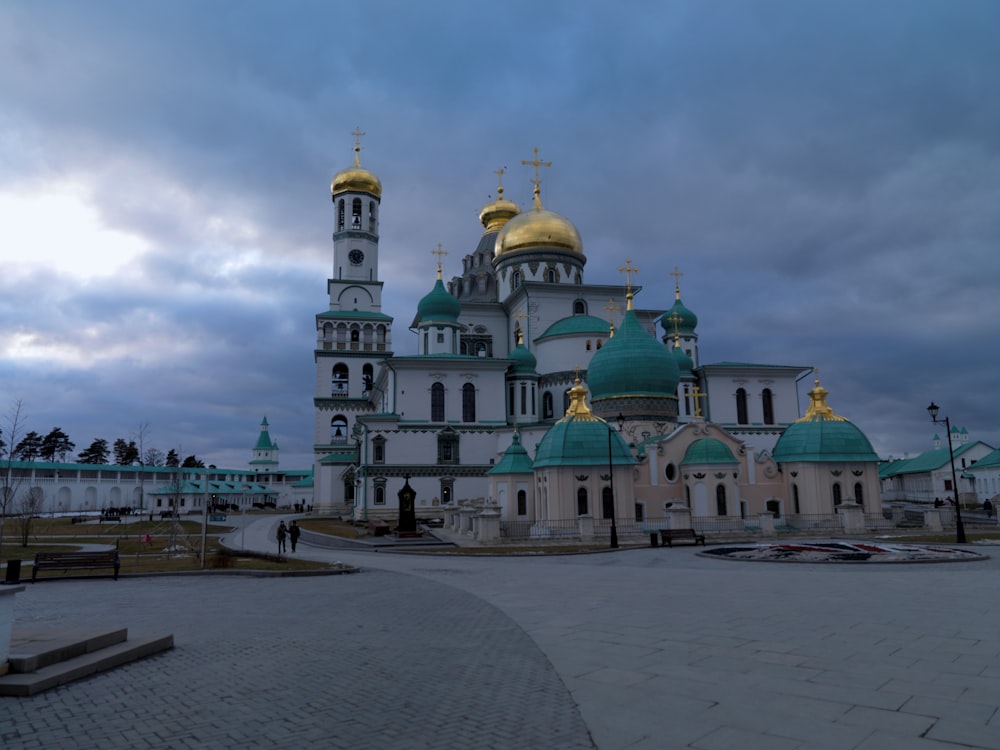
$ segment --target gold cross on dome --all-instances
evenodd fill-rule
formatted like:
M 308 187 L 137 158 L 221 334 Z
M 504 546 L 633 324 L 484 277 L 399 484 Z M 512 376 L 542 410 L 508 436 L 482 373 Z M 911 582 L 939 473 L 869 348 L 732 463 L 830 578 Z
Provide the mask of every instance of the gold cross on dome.
M 613 329 L 614 326 L 614 311 L 622 309 L 616 305 L 614 298 L 610 298 L 609 303 L 602 308 L 609 312 L 610 324 Z
M 442 264 L 442 256 L 448 255 L 448 252 L 443 250 L 443 246 L 442 243 L 438 243 L 436 249 L 431 251 L 431 253 L 438 256 L 437 262 L 438 268 L 438 277 L 441 278 Z
M 547 162 L 539 160 L 538 155 L 539 150 L 537 146 L 533 150 L 534 152 L 534 159 L 530 161 L 526 160 L 522 160 L 522 165 L 529 165 L 534 166 L 535 174 L 533 182 L 537 187 L 541 182 L 539 175 L 539 166 L 552 167 L 552 161 Z
M 702 417 L 701 406 L 701 400 L 707 398 L 707 393 L 700 390 L 697 384 L 692 390 L 690 395 L 694 402 L 695 410 L 694 417 Z
M 631 265 L 631 260 L 627 258 L 625 262 L 625 266 L 619 267 L 618 271 L 626 273 L 627 279 L 627 288 L 629 293 L 631 293 L 631 277 L 633 273 L 638 273 L 640 269 Z
M 679 335 L 679 325 L 683 318 L 674 311 L 671 315 L 666 318 L 673 326 L 675 336 Z
M 360 138 L 367 133 L 360 131 L 360 127 L 356 127 L 352 134 L 355 138 L 355 144 L 354 148 L 355 154 L 355 166 L 360 166 L 359 153 L 361 149 L 360 142 Z

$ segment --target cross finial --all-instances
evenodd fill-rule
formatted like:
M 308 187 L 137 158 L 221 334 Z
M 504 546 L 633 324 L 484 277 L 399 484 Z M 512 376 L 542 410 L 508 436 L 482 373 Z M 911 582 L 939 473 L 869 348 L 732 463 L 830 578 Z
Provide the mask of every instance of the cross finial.
M 354 148 L 355 154 L 355 167 L 360 167 L 359 153 L 361 149 L 360 142 L 360 138 L 367 133 L 361 132 L 359 127 L 356 127 L 352 134 L 355 138 L 355 144 Z
M 519 312 L 513 313 L 509 317 L 518 321 L 516 331 L 517 344 L 523 344 L 523 322 L 530 318 L 523 308 Z
M 608 303 L 603 309 L 609 312 L 609 320 L 612 331 L 614 328 L 614 314 L 616 310 L 622 309 L 616 305 L 614 298 L 611 298 Z
M 443 246 L 442 243 L 438 243 L 436 249 L 431 251 L 431 253 L 438 256 L 437 263 L 437 278 L 442 280 L 442 256 L 448 255 L 447 251 L 442 250 Z
M 538 156 L 539 148 L 534 147 L 534 160 L 522 160 L 522 165 L 529 165 L 534 166 L 535 175 L 532 181 L 534 185 L 534 205 L 536 210 L 542 210 L 542 205 L 540 195 L 540 188 L 541 180 L 539 176 L 539 166 L 552 167 L 552 161 L 547 162 L 539 160 Z
M 502 178 L 506 171 L 507 168 L 501 167 L 494 171 L 498 178 L 498 200 L 503 200 L 503 191 Z
M 665 319 L 673 325 L 674 330 L 675 338 L 679 336 L 679 324 L 684 320 L 675 310 Z
M 701 406 L 701 400 L 707 398 L 707 393 L 704 392 L 696 385 L 692 390 L 690 395 L 694 402 L 695 408 L 695 412 L 694 416 L 698 418 L 702 417 Z
M 675 270 L 668 274 L 675 278 L 675 299 L 680 300 L 679 283 L 679 278 L 685 274 L 679 271 L 679 267 L 675 265 Z
M 631 265 L 631 260 L 627 258 L 625 264 L 625 266 L 619 267 L 618 271 L 626 273 L 627 279 L 627 292 L 626 296 L 627 304 L 626 309 L 631 311 L 633 294 L 631 288 L 631 277 L 633 273 L 639 273 L 639 268 Z

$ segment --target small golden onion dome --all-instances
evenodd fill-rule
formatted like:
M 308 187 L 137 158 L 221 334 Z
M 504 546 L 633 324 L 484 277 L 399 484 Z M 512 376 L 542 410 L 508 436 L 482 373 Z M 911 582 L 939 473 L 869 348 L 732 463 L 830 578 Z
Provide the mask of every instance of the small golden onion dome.
M 478 216 L 484 228 L 484 234 L 497 233 L 511 219 L 521 213 L 519 207 L 513 202 L 503 198 L 502 189 L 497 199 L 485 205 Z
M 512 218 L 505 224 L 497 237 L 494 253 L 495 257 L 521 250 L 548 248 L 561 249 L 582 253 L 582 241 L 574 225 L 564 217 L 548 210 L 537 208 Z
M 363 192 L 371 194 L 380 199 L 382 190 L 381 182 L 373 173 L 359 166 L 355 166 L 337 173 L 331 183 L 331 194 L 335 196 L 345 192 Z

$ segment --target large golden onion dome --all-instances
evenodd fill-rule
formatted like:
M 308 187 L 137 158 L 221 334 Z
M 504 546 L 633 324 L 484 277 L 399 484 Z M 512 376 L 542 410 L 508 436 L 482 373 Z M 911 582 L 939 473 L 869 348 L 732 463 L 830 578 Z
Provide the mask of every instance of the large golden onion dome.
M 331 192 L 333 196 L 346 192 L 365 192 L 371 194 L 380 200 L 382 189 L 381 181 L 373 173 L 361 167 L 359 155 L 360 145 L 356 144 L 354 149 L 355 153 L 354 165 L 336 174 L 331 183 Z
M 582 253 L 583 248 L 580 236 L 574 225 L 564 217 L 542 207 L 538 188 L 536 185 L 533 210 L 516 216 L 508 221 L 498 235 L 494 251 L 495 257 L 521 250 L 550 248 L 567 250 L 578 253 Z

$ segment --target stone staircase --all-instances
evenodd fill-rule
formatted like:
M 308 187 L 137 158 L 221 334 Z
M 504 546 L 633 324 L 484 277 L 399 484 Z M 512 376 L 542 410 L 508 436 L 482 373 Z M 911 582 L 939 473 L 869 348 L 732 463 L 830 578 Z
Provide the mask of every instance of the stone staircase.
M 165 635 L 130 637 L 126 628 L 15 628 L 12 634 L 8 661 L 6 665 L 7 673 L 0 676 L 0 696 L 28 696 L 162 652 L 173 647 L 173 634 Z

